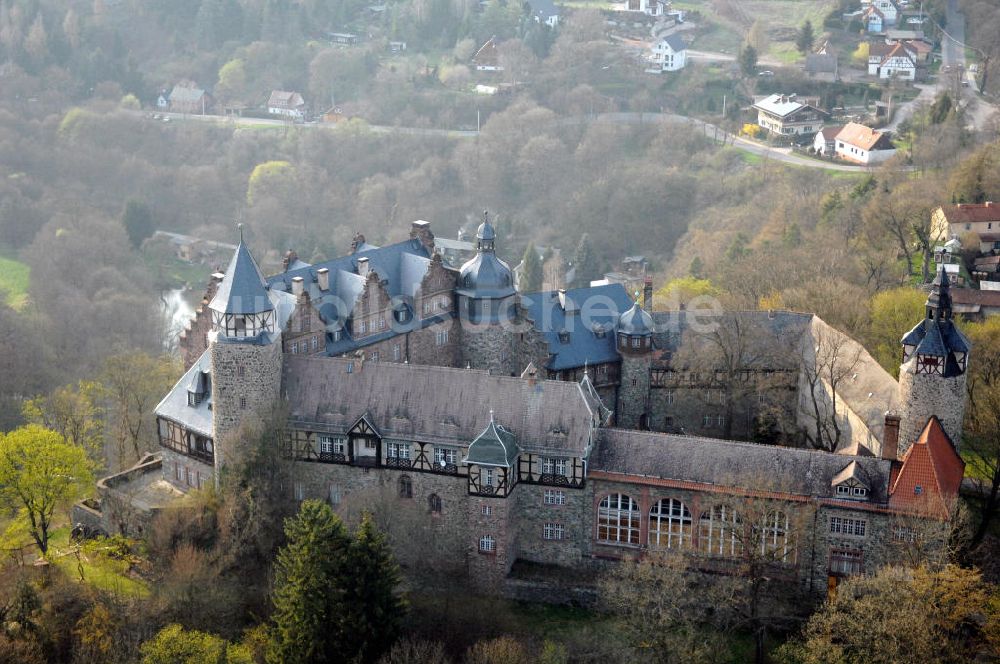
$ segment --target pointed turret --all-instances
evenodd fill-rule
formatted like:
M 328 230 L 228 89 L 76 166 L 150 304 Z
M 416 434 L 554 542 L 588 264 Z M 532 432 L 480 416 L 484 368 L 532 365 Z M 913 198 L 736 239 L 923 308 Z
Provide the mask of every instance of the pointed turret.
M 259 267 L 243 241 L 241 229 L 240 242 L 226 270 L 225 275 L 215 295 L 209 305 L 213 316 L 212 329 L 228 339 L 253 338 L 264 332 L 273 332 L 275 319 L 274 305 L 269 295 L 268 288 Z

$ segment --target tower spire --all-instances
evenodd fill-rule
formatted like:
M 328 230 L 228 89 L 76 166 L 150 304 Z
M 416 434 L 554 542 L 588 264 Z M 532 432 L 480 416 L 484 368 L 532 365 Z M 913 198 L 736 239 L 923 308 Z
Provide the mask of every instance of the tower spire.
M 927 319 L 942 320 L 950 320 L 952 313 L 952 302 L 950 294 L 950 281 L 947 275 L 944 264 L 942 264 L 940 269 L 932 283 L 932 286 L 926 302 L 927 314 Z

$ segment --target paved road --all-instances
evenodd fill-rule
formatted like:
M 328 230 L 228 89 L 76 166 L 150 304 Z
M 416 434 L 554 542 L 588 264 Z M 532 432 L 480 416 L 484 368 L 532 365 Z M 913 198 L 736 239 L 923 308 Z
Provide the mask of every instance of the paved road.
M 667 113 L 603 113 L 590 116 L 570 116 L 557 119 L 555 123 L 562 126 L 594 123 L 617 124 L 646 124 L 650 123 L 687 124 L 702 132 L 705 136 L 721 141 L 726 140 L 736 147 L 764 158 L 789 165 L 845 172 L 865 173 L 869 171 L 868 167 L 823 161 L 796 154 L 789 148 L 777 148 L 739 137 L 733 137 L 724 130 L 706 122 L 685 116 Z M 322 124 L 310 124 L 294 125 L 286 121 L 274 119 L 242 118 L 226 118 L 219 116 L 186 115 L 171 113 L 161 114 L 173 121 L 205 121 L 236 126 L 253 126 L 268 125 L 278 127 L 312 129 L 317 127 L 335 131 L 338 125 Z M 455 130 L 369 125 L 370 130 L 377 133 L 394 133 L 455 138 L 470 138 L 479 135 L 476 130 Z M 134 112 L 149 117 L 148 112 Z

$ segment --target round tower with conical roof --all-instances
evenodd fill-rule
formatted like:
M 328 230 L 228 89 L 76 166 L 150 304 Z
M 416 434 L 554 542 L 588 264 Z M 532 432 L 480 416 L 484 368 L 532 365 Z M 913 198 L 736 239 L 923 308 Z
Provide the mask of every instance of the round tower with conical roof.
M 969 359 L 970 343 L 954 323 L 948 277 L 943 266 L 935 278 L 925 308 L 925 317 L 901 339 L 903 361 L 900 367 L 899 378 L 900 426 L 898 453 L 900 457 L 916 440 L 932 415 L 937 416 L 946 432 L 956 445 L 960 445 L 966 397 L 966 377 Z
M 616 424 L 622 428 L 643 429 L 650 428 L 649 415 L 650 370 L 653 345 L 654 322 L 651 315 L 641 307 L 637 298 L 631 308 L 619 316 L 616 328 L 616 337 L 617 349 L 621 357 L 621 371 L 616 412 Z
M 464 363 L 472 368 L 485 369 L 498 373 L 507 374 L 513 370 L 512 339 L 508 329 L 516 318 L 516 294 L 511 267 L 495 255 L 496 230 L 489 220 L 488 213 L 484 211 L 484 219 L 477 232 L 477 255 L 461 266 L 457 291 L 459 314 L 462 325 L 462 343 Z
M 212 378 L 211 387 L 215 476 L 217 481 L 224 466 L 235 459 L 238 431 L 249 419 L 266 417 L 279 401 L 282 368 L 281 323 L 295 306 L 286 294 L 271 292 L 258 266 L 244 242 L 241 233 L 240 242 L 215 295 L 209 304 L 212 320 L 209 342 Z

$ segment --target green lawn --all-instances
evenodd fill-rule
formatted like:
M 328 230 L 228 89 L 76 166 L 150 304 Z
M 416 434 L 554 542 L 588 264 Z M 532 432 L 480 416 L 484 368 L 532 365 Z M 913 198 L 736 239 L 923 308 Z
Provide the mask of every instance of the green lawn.
M 17 260 L 0 256 L 0 296 L 8 305 L 15 309 L 20 309 L 26 304 L 28 296 L 29 275 L 30 271 L 27 265 Z
M 49 557 L 52 563 L 58 567 L 69 577 L 77 580 L 86 583 L 99 590 L 122 596 L 145 598 L 151 593 L 147 583 L 128 574 L 129 564 L 125 561 L 116 559 L 106 553 L 107 548 L 102 545 L 100 540 L 90 542 L 80 547 L 79 559 L 75 553 L 77 546 L 69 541 L 69 526 L 65 526 L 54 531 L 50 538 Z

